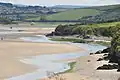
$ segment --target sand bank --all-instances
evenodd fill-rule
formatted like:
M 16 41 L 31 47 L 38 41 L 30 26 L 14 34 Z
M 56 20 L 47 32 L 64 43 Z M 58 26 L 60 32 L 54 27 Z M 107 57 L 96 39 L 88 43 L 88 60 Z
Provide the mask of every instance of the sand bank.
M 12 42 L 4 41 L 0 41 L 1 46 L 0 47 L 0 64 L 1 62 L 0 71 L 1 71 L 0 76 L 0 80 L 3 80 L 4 78 L 13 77 L 11 76 L 16 76 L 30 72 L 32 72 L 36 70 L 37 68 L 36 66 L 28 65 L 20 62 L 18 58 L 21 57 L 26 57 L 35 56 L 43 54 L 51 54 L 62 53 L 75 52 L 83 50 L 79 48 L 78 47 L 67 44 L 57 44 L 53 43 L 55 44 L 49 43 L 38 43 L 22 42 Z
M 65 73 L 59 76 L 63 76 L 61 77 L 66 79 L 64 80 L 118 80 L 119 76 L 120 78 L 120 74 L 119 71 L 118 73 L 116 69 L 112 70 L 98 70 L 100 71 L 96 70 L 97 68 L 98 67 L 103 65 L 104 64 L 108 64 L 108 61 L 99 61 L 101 62 L 97 61 L 97 60 L 105 54 L 100 55 L 102 54 L 94 54 L 96 55 L 84 56 L 83 56 L 78 59 L 76 64 L 73 70 L 73 72 L 69 73 Z M 45 80 L 57 80 L 54 78 L 50 79 L 46 78 L 48 79 L 42 79 Z

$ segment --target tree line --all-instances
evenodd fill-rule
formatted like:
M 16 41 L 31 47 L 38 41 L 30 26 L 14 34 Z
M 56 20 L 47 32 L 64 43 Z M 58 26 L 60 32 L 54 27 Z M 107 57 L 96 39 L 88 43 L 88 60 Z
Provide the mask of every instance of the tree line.
M 54 34 L 59 36 L 70 35 L 79 35 L 84 37 L 88 35 L 100 36 L 111 37 L 112 36 L 115 29 L 112 28 L 115 28 L 120 27 L 120 24 L 118 24 L 115 26 L 99 27 L 101 26 L 95 25 L 80 25 L 77 24 L 73 25 L 58 25 L 56 29 L 55 30 Z

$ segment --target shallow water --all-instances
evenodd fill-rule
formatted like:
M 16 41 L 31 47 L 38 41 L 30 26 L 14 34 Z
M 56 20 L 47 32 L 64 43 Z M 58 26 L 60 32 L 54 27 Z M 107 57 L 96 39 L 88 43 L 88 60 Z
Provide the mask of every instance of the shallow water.
M 41 35 L 37 35 L 33 37 L 23 37 L 19 38 L 21 39 L 28 42 L 53 42 L 55 41 L 51 41 L 45 36 Z
M 91 44 L 72 43 L 68 42 L 65 44 L 71 44 L 76 46 L 81 47 L 88 50 L 88 51 L 77 52 L 73 53 L 69 53 L 55 54 L 45 55 L 33 56 L 29 58 L 17 58 L 22 62 L 28 64 L 36 65 L 37 66 L 41 68 L 32 73 L 28 73 L 20 76 L 10 78 L 7 80 L 34 80 L 39 79 L 45 77 L 46 77 L 47 73 L 45 72 L 49 71 L 58 73 L 59 72 L 63 72 L 71 68 L 70 67 L 69 64 L 68 66 L 69 61 L 62 61 L 64 60 L 78 58 L 78 57 L 87 55 L 91 52 L 95 52 L 99 50 L 101 50 L 107 47 L 104 46 Z M 50 41 L 47 37 L 40 35 L 36 35 L 38 36 L 30 37 L 22 37 L 21 39 L 25 40 L 23 41 L 38 42 L 48 42 L 57 43 L 54 41 Z M 62 43 L 64 42 L 60 42 L 58 43 Z

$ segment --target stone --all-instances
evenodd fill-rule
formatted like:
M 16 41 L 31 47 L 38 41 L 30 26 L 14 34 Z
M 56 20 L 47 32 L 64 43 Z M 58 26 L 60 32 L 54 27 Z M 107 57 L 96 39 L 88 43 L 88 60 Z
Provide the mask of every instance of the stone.
M 102 51 L 100 52 L 103 53 L 109 53 L 110 49 L 111 48 L 107 48 Z

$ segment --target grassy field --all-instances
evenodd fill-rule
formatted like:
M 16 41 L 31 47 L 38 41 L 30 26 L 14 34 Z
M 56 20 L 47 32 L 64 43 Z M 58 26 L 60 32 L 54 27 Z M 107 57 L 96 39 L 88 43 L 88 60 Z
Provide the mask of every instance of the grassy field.
M 91 24 L 87 25 L 78 25 L 81 27 L 105 27 L 116 26 L 118 24 L 120 24 L 120 22 L 113 22 L 109 23 L 101 23 L 97 24 L 96 22 L 96 24 L 92 24 L 91 26 Z
M 94 9 L 70 9 L 72 10 L 67 10 L 62 12 L 50 15 L 46 15 L 45 18 L 47 20 L 77 20 L 81 18 L 81 17 L 88 16 L 92 16 L 97 15 L 101 13 L 101 11 Z M 26 19 L 27 20 L 40 20 L 40 15 L 39 17 L 35 17 Z
M 33 25 L 44 27 L 56 27 L 61 24 L 62 25 L 72 24 L 76 24 L 76 22 L 37 22 Z
M 34 22 L 33 25 L 31 26 L 42 27 L 56 27 L 61 24 L 62 25 L 75 24 L 79 24 L 79 22 Z M 78 25 L 81 26 L 86 27 L 86 26 L 99 27 L 104 27 L 115 26 L 116 24 L 120 24 L 120 22 L 113 22 L 109 23 L 102 23 L 98 24 L 86 25 Z M 31 22 L 26 22 L 22 23 L 24 22 L 20 23 L 22 22 L 16 22 L 23 25 L 26 25 L 27 26 L 33 24 Z
M 70 10 L 63 12 L 51 15 L 50 15 L 46 17 L 48 21 L 49 20 L 77 20 L 81 18 L 81 17 L 88 16 L 92 16 L 102 13 L 98 10 L 94 9 L 74 9 Z
M 100 14 L 100 15 L 103 20 L 103 17 L 109 16 L 107 17 L 111 19 L 113 17 L 110 17 L 114 15 L 115 18 L 116 16 L 115 15 L 119 16 L 119 9 L 120 5 L 110 5 L 108 6 L 97 6 L 85 8 L 71 9 L 60 12 L 58 10 L 58 13 L 46 15 L 44 13 L 45 18 L 44 16 L 45 20 L 77 20 L 81 18 L 82 17 L 95 16 Z M 28 14 L 27 16 L 29 17 L 25 19 L 27 20 L 40 20 L 41 19 L 41 15 L 39 14 Z M 23 16 L 25 16 L 24 14 Z M 112 13 L 114 14 L 111 14 Z M 105 19 L 106 21 L 106 18 Z
M 27 26 L 30 26 L 28 25 L 35 27 L 44 27 L 42 28 L 46 27 L 49 28 L 50 27 L 54 27 L 54 28 L 61 24 L 63 25 L 74 24 L 78 24 L 75 22 L 34 22 L 33 25 L 30 25 L 33 23 L 27 22 L 23 22 L 25 23 L 19 23 L 19 24 Z M 91 27 L 89 26 L 94 27 L 104 27 L 115 26 L 116 24 L 120 24 L 120 22 L 114 22 L 110 23 L 102 23 L 98 24 L 86 25 L 80 25 L 78 26 L 88 27 L 86 26 Z M 79 25 L 79 22 L 78 23 Z
M 18 25 L 27 26 L 31 27 L 29 26 L 34 27 L 48 28 L 54 28 L 61 24 L 63 25 L 68 24 L 77 24 L 73 22 L 18 22 L 17 21 Z

